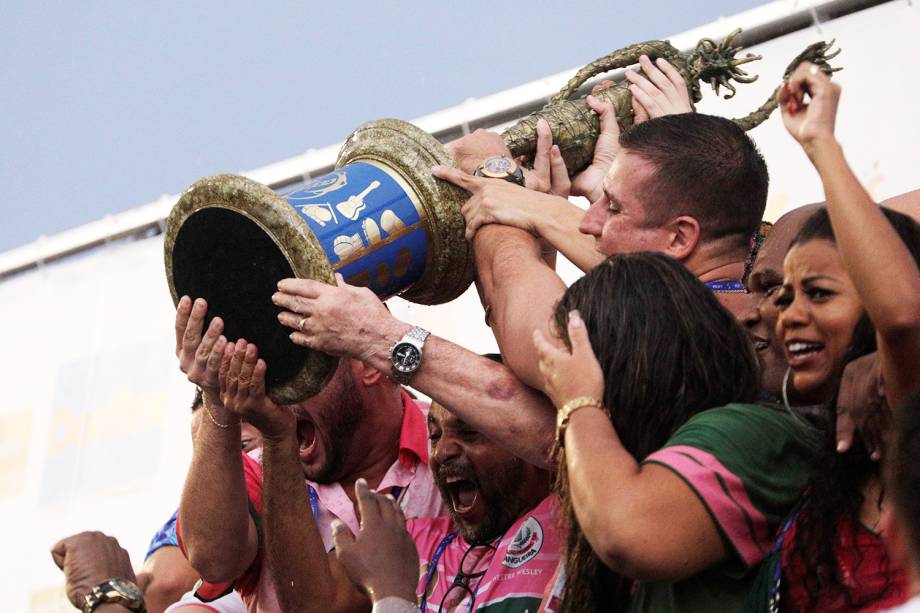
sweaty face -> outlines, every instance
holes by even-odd
[[[362,399],[357,389],[348,361],[343,359],[332,379],[320,393],[306,401],[292,407],[297,419],[297,432],[300,445],[299,457],[306,478],[319,483],[332,483],[341,479],[346,460],[350,455],[354,438],[352,434],[362,414]]]
[[[785,258],[783,286],[774,300],[778,310],[777,335],[782,341],[786,359],[792,370],[793,384],[797,391],[808,399],[819,402],[829,400],[834,393],[852,341],[854,330],[863,313],[863,307],[855,288],[844,268],[835,245],[827,240],[815,239],[791,248]]]
[[[526,511],[537,505],[548,493],[548,481],[546,473],[512,455],[434,402],[428,415],[428,428],[431,445],[430,467],[455,525],[467,543],[487,542],[504,533]]]
[[[775,298],[783,283],[783,261],[790,244],[806,220],[818,206],[807,206],[786,214],[777,221],[761,247],[751,271],[748,285],[753,305],[740,318],[751,336],[761,367],[761,385],[763,391],[776,398],[780,397],[783,379],[787,366],[783,344],[775,332],[779,311],[775,303]]]
[[[656,169],[652,163],[623,150],[615,159],[604,181],[604,194],[591,205],[581,222],[579,229],[582,233],[594,236],[596,250],[605,255],[643,251],[664,251],[668,244],[667,232],[661,227],[649,227],[643,202],[646,182],[654,180]]]

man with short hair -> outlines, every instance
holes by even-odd
[[[357,530],[352,486],[358,477],[399,499],[408,516],[439,516],[445,509],[427,465],[428,448],[424,409],[379,371],[356,360],[342,360],[329,383],[316,397],[283,409],[271,403],[276,420],[259,420],[260,413],[241,410],[239,399],[257,378],[262,384],[260,402],[270,403],[264,393],[265,362],[258,358],[257,348],[242,339],[230,344],[222,334],[223,321],[217,316],[202,335],[207,303],[183,298],[177,310],[177,352],[182,370],[204,390],[204,416],[196,433],[193,458],[180,505],[178,532],[181,543],[193,566],[208,583],[197,594],[205,600],[219,596],[235,583],[250,611],[277,610],[282,604],[277,601],[273,575],[302,560],[273,535],[284,531],[289,522],[313,525],[314,546],[324,557],[332,546],[330,525],[335,518]],[[239,450],[241,414],[263,433],[263,465]],[[313,586],[333,611],[337,595],[326,592],[331,584],[326,574],[327,582],[317,581]],[[279,436],[277,414],[295,439]],[[225,385],[221,390],[220,370],[223,363]],[[304,517],[304,512],[312,514],[314,522]],[[277,480],[283,489],[269,486]]]
[[[552,336],[550,313],[567,286],[542,258],[537,234],[586,271],[611,254],[639,250],[660,251],[678,259],[713,289],[724,306],[738,316],[748,310],[750,300],[741,281],[752,238],[758,228],[765,207],[768,177],[765,163],[746,134],[729,120],[689,113],[661,117],[636,125],[620,137],[612,106],[597,105],[602,132],[594,164],[584,172],[605,178],[596,189],[582,192],[594,198],[587,214],[561,196],[534,192],[508,181],[472,176],[454,168],[435,167],[434,176],[453,182],[473,194],[463,209],[475,249],[480,286],[490,323],[512,377],[496,372],[479,357],[439,338],[429,337],[413,383],[423,393],[466,412],[462,417],[532,462],[544,457],[552,434],[552,410],[522,393],[520,381],[538,390],[542,384],[531,339],[536,328]],[[283,280],[273,302],[286,309],[279,319],[294,330],[294,342],[336,355],[358,356],[379,368],[388,367],[390,349],[411,327],[377,306],[370,292],[341,284],[337,288],[303,278]],[[501,412],[500,424],[494,411],[478,410],[482,403],[496,399],[496,388],[516,395],[515,413]],[[518,432],[529,428],[537,445],[502,431],[510,424]],[[604,166],[615,148],[612,167],[602,172],[594,166]],[[450,400],[459,395],[469,401],[456,403]],[[549,155],[546,142],[537,151]]]

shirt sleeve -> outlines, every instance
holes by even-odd
[[[677,431],[662,449],[650,455],[644,462],[662,465],[677,474],[702,501],[723,537],[736,554],[744,570],[758,564],[769,551],[775,528],[799,498],[809,480],[817,449],[817,434],[805,423],[791,414],[766,406],[737,404],[708,410],[696,415]]]

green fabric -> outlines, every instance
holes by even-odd
[[[809,480],[819,445],[818,431],[805,422],[782,409],[767,405],[733,404],[705,411],[693,417],[674,434],[664,447],[690,446],[712,455],[728,470],[740,479],[751,503],[767,520],[769,542],[761,544],[761,557],[767,555],[775,530],[798,500]],[[710,512],[732,555],[721,565],[678,582],[639,583],[630,605],[630,611],[677,611],[681,612],[742,611],[759,565],[751,569],[736,549],[725,527],[720,524],[706,499],[691,481],[674,468],[659,460],[653,454],[645,462],[660,464],[672,470],[694,490]]]

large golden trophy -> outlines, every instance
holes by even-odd
[[[183,193],[167,219],[165,246],[166,275],[174,302],[184,295],[208,299],[208,318],[218,315],[225,320],[225,335],[232,341],[242,337],[257,344],[267,364],[268,392],[274,401],[284,404],[293,403],[319,392],[338,361],[331,356],[296,346],[288,340],[289,330],[278,323],[271,297],[280,278],[310,278],[332,283],[337,271],[351,284],[369,287],[382,298],[398,295],[419,304],[443,304],[461,295],[475,278],[472,249],[464,237],[464,220],[460,212],[467,193],[430,175],[432,165],[454,165],[451,156],[435,138],[406,122],[386,118],[364,124],[347,137],[332,172],[314,179],[296,192],[281,196],[257,182],[234,175],[209,176],[196,182]],[[537,118],[547,119],[571,174],[590,164],[600,122],[583,97],[572,97],[584,83],[595,75],[637,63],[640,54],[665,58],[683,75],[693,102],[701,100],[700,82],[734,91],[732,80],[745,84],[755,80],[738,67],[759,56],[734,57],[742,48],[732,46],[736,31],[719,44],[704,38],[692,52],[681,52],[665,41],[651,41],[623,48],[584,67],[545,107],[508,129],[502,136],[514,156],[532,156],[535,150]],[[595,90],[595,96],[613,103],[621,129],[633,124],[630,95],[625,82]],[[793,60],[785,76],[804,60],[812,61],[829,73],[830,44],[815,43]],[[737,123],[748,130],[766,119],[775,107],[772,94],[761,107]]]

